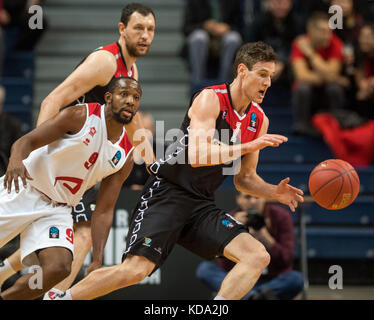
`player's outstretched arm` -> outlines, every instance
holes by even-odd
[[[14,181],[16,193],[19,193],[18,177],[20,177],[25,188],[26,186],[26,179],[33,179],[28,174],[26,169],[22,161],[27,158],[32,151],[49,144],[63,137],[67,133],[77,133],[82,127],[86,118],[86,106],[76,106],[74,107],[65,109],[41,125],[20,138],[12,145],[10,158],[4,181],[4,188],[7,188],[9,193],[11,192],[12,182]]]
[[[92,215],[91,224],[92,243],[93,247],[92,256],[92,262],[87,271],[87,274],[98,268],[101,267],[105,245],[112,225],[114,209],[122,186],[129,175],[133,166],[133,162],[132,155],[130,155],[124,166],[117,172],[105,178],[101,183],[96,204],[95,210]]]
[[[290,180],[289,178],[284,179],[277,185],[270,184],[264,181],[257,173],[257,167],[259,155],[259,150],[246,154],[242,159],[239,173],[234,178],[234,183],[237,190],[255,196],[278,201],[283,204],[288,205],[293,213],[298,206],[298,202],[303,202],[303,191],[288,184]],[[268,125],[268,120],[261,129],[258,140],[266,136]]]
[[[37,122],[37,126],[49,119],[53,116],[58,113],[60,109],[68,105],[96,86],[98,85],[103,86],[107,84],[111,79],[116,69],[116,62],[114,57],[110,52],[104,51],[97,51],[89,55],[85,61],[80,65],[59,85],[43,100],[39,116]]]
[[[218,165],[234,160],[245,154],[256,152],[268,146],[277,147],[282,143],[287,141],[286,137],[274,134],[264,134],[257,139],[243,144],[229,145],[221,141],[214,140],[216,120],[220,111],[219,100],[216,94],[211,90],[204,90],[194,101],[190,109],[188,114],[191,120],[190,125],[188,155],[190,165],[194,167]],[[263,123],[269,123],[266,115]]]

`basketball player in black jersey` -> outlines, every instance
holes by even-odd
[[[277,147],[288,140],[285,136],[267,133],[269,121],[257,104],[262,102],[266,91],[271,84],[271,78],[274,74],[276,56],[272,48],[263,43],[250,43],[241,47],[237,54],[234,66],[237,73],[233,83],[205,89],[195,95],[189,108],[182,126],[183,136],[177,139],[175,147],[165,159],[160,159],[148,168],[156,175],[148,180],[141,197],[132,215],[127,240],[127,245],[121,265],[104,268],[99,268],[101,264],[100,259],[93,261],[90,270],[98,268],[57,299],[93,299],[118,289],[138,283],[162,265],[176,243],[206,259],[211,259],[222,255],[236,263],[224,280],[216,299],[240,299],[251,289],[270,261],[270,257],[263,245],[252,237],[246,228],[222,210],[218,209],[214,202],[214,192],[223,181],[229,161],[237,161],[238,168],[233,170],[235,186],[241,192],[278,201],[289,206],[292,212],[302,200],[303,191],[288,184],[289,178],[284,179],[277,186],[267,183],[255,173],[260,150],[266,147]],[[100,228],[92,228],[92,234],[94,241],[105,243],[106,239],[99,236],[104,231]],[[258,122],[257,115],[262,117],[262,123]],[[205,134],[201,139],[200,132]],[[201,157],[204,152],[207,156]]]
[[[138,80],[139,74],[135,63],[137,58],[146,55],[153,41],[155,29],[155,16],[151,8],[145,5],[137,3],[129,3],[122,9],[121,20],[118,24],[118,28],[120,36],[117,42],[93,52],[58,86],[43,100],[37,123],[38,127],[42,123],[51,118],[66,106],[91,102],[105,103],[104,94],[107,90],[110,80],[115,77],[130,76]],[[74,226],[75,256],[70,276],[54,288],[51,293],[46,294],[45,298],[53,298],[56,292],[64,291],[69,288],[81,268],[85,258],[92,245],[91,236],[90,219],[96,203],[97,191],[93,188],[86,192],[81,203],[73,210]],[[19,250],[5,261],[6,268],[0,268],[0,283],[13,274],[23,268],[20,262],[20,255]],[[144,160],[148,165],[155,160],[151,143],[143,141],[131,141],[135,147],[138,146],[144,149]],[[141,132],[144,128],[140,115],[136,114],[130,123],[124,126],[131,137],[136,131]],[[137,136],[147,136],[145,132]],[[110,50],[104,50],[109,46]]]

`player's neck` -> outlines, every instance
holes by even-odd
[[[133,65],[136,61],[136,57],[134,57],[130,56],[128,52],[126,47],[126,43],[123,37],[120,37],[118,41],[119,44],[121,48],[121,52],[126,64],[127,69],[128,67],[128,71],[130,70]]]
[[[230,85],[230,91],[232,103],[232,107],[241,115],[243,115],[247,109],[248,105],[251,101],[252,100],[249,100],[247,96],[244,95],[241,89],[241,84],[237,77]]]
[[[119,139],[121,137],[123,130],[123,124],[119,122],[114,118],[112,113],[108,111],[108,108],[106,108],[105,113],[105,117],[107,132],[107,139],[113,143],[116,143]]]

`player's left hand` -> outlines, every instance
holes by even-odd
[[[303,202],[304,200],[302,196],[303,196],[303,191],[288,184],[290,180],[289,176],[288,178],[283,179],[278,185],[276,189],[276,198],[279,202],[283,204],[288,205],[292,212],[294,212],[298,205],[298,202]]]
[[[32,178],[27,171],[27,170],[22,161],[12,161],[12,159],[11,159],[8,166],[4,179],[4,189],[7,189],[9,194],[11,193],[12,185],[13,181],[14,183],[16,193],[19,193],[19,183],[18,178],[21,178],[23,185],[25,189],[27,185],[26,179],[30,180],[34,180]]]

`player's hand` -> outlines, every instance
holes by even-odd
[[[7,189],[9,194],[11,193],[12,185],[13,181],[16,193],[19,193],[19,177],[22,181],[23,187],[26,188],[27,186],[27,179],[29,180],[33,180],[32,178],[27,171],[27,170],[22,161],[13,161],[11,158],[4,178],[4,189]]]
[[[87,275],[93,271],[100,268],[102,265],[102,263],[101,262],[97,262],[93,261],[89,266],[87,269],[86,273]]]
[[[263,149],[266,147],[277,147],[281,144],[288,141],[288,138],[284,136],[276,134],[265,134],[260,137],[252,141],[247,143],[246,147],[248,153],[251,152],[255,152]]]
[[[303,195],[303,191],[288,184],[290,180],[290,178],[284,178],[278,185],[276,189],[276,194],[275,198],[281,203],[287,205],[288,205],[292,212],[295,212],[295,210],[298,206],[298,202],[303,202],[304,200]]]

